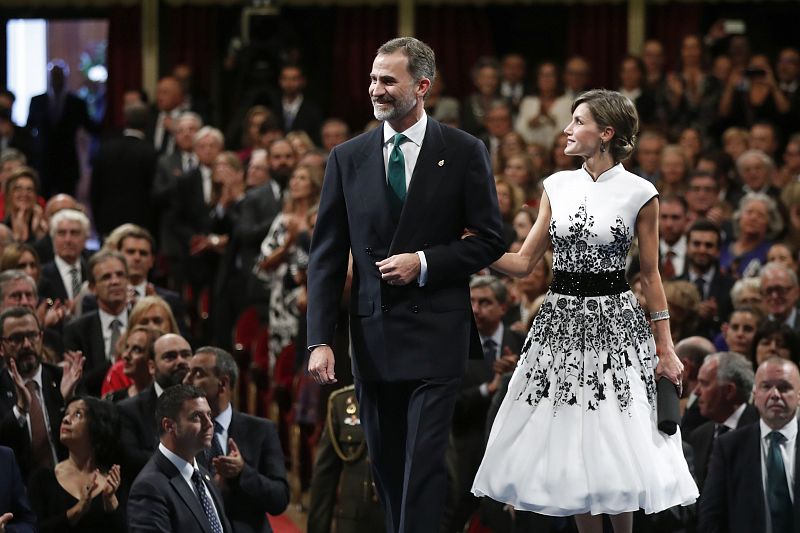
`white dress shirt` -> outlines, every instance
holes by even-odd
[[[70,300],[75,298],[77,295],[72,293],[72,276],[70,272],[72,268],[76,268],[78,278],[81,283],[83,282],[80,260],[76,261],[74,264],[70,264],[63,260],[60,256],[56,255],[54,261],[65,288]]]
[[[778,431],[783,434],[786,439],[780,446],[790,497],[794,503],[795,456],[796,442],[798,427],[797,419],[793,418],[789,423]],[[771,520],[767,496],[767,476],[766,465],[770,444],[769,440],[767,436],[773,431],[763,420],[758,421],[760,426],[761,460],[762,486],[764,493],[764,502],[766,514],[766,528],[765,533],[772,533]]]
[[[232,406],[228,403],[228,407],[219,414],[214,420],[222,426],[223,430],[220,434],[215,433],[214,438],[218,439],[218,441],[224,454],[228,455],[228,431],[232,418]]]
[[[179,471],[182,477],[196,496],[197,494],[194,484],[192,480],[192,476],[194,472],[198,467],[195,459],[193,458],[192,463],[187,462],[164,446],[163,443],[159,443],[159,450]],[[203,484],[206,495],[221,526],[222,524],[219,513],[216,507],[216,503],[206,483]],[[212,482],[210,478],[206,475],[201,473],[201,476],[205,478],[208,483]]]
[[[495,342],[496,350],[494,358],[499,359],[502,354],[502,342],[504,331],[504,324],[501,322],[495,332],[491,336],[485,337],[483,335],[479,335],[482,346],[486,339],[491,339]],[[482,383],[479,387],[480,395],[487,398],[489,395],[488,383]]]
[[[721,424],[731,430],[737,429],[739,421],[743,413],[747,406],[747,403],[743,403]]]
[[[685,235],[682,235],[672,246],[668,245],[663,239],[660,239],[659,243],[662,262],[665,260],[669,251],[673,251],[672,263],[675,269],[675,275],[678,276],[682,275],[684,271],[687,245],[687,240]]]
[[[121,337],[127,327],[128,318],[127,313],[127,307],[118,315],[112,315],[98,308],[103,338],[105,353],[108,354],[110,349],[111,337],[112,333],[111,324],[115,319],[120,321],[121,324],[120,329]]]
[[[202,187],[204,202],[209,205],[211,201],[212,187],[212,169],[204,165],[199,165],[201,175],[202,183]]]

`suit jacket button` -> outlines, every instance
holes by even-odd
[[[388,304],[382,304],[381,307],[382,312],[386,313],[389,312],[390,308]]]
[[[414,304],[413,303],[410,307],[411,312],[417,314],[415,313],[419,313],[420,309],[420,308],[418,305]]]
[[[371,247],[366,247],[364,250],[367,255],[371,256],[373,255],[373,251]]]

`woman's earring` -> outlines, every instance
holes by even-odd
[[[605,153],[606,149],[606,142],[601,139],[600,142],[599,148],[601,153]]]

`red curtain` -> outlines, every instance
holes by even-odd
[[[646,34],[648,39],[657,39],[664,45],[665,55],[665,65],[668,71],[675,69],[679,59],[679,49],[682,38],[686,35],[701,33],[701,19],[703,7],[701,4],[689,3],[668,3],[666,4],[656,4],[648,6],[646,14]]]
[[[141,12],[139,6],[124,7],[118,6],[110,9],[109,20],[107,57],[108,79],[106,90],[107,104],[106,125],[118,128],[123,126],[122,105],[123,94],[126,90],[137,89],[142,87],[141,24]]]
[[[176,64],[185,63],[192,67],[194,85],[207,95],[211,92],[209,86],[212,76],[211,69],[217,58],[218,42],[219,10],[215,7],[185,5],[176,7],[168,7],[161,11],[164,15],[161,27],[161,41],[166,53],[162,55],[160,70],[162,75],[169,73]]]
[[[368,98],[369,75],[377,48],[383,43],[396,36],[397,20],[396,7],[392,6],[376,7],[343,7],[337,10],[333,43],[333,77],[330,81],[332,94],[331,115],[346,120],[355,131],[362,129],[372,117],[372,109]]]
[[[446,91],[448,95],[461,98],[472,92],[471,69],[479,57],[495,55],[489,18],[484,7],[468,6],[419,6],[416,11],[416,29],[417,37],[431,46],[436,54],[438,66],[447,85]]]
[[[627,51],[627,6],[623,4],[604,4],[602,5],[574,5],[570,7],[568,22],[567,56],[580,55],[586,58],[592,66],[592,85],[616,90],[618,83],[618,69],[620,61]]]

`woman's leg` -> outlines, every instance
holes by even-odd
[[[615,533],[632,533],[633,513],[629,512],[613,515],[609,515]]]
[[[576,522],[579,533],[603,533],[603,524],[602,515],[592,515],[589,513],[584,513],[586,514],[575,515],[574,518]]]

